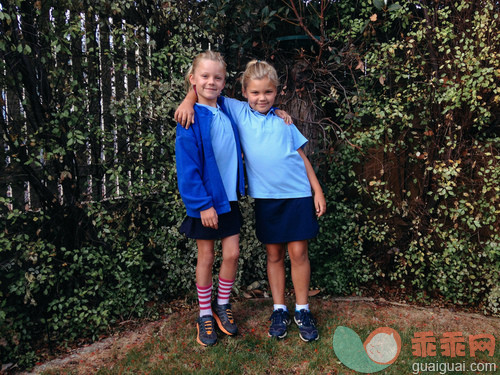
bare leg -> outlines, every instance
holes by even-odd
[[[296,297],[296,303],[302,305],[307,304],[310,281],[310,264],[308,256],[308,243],[306,239],[302,241],[296,241],[288,243],[288,248],[291,264],[291,275]]]
[[[214,240],[197,240],[198,253],[196,271],[196,283],[201,286],[209,286],[212,282],[212,269],[214,261]]]
[[[285,269],[284,265],[285,249],[284,244],[266,244],[267,258],[267,269],[268,277],[274,304],[285,304]]]
[[[238,265],[239,251],[239,234],[237,234],[232,236],[222,239],[222,263],[220,268],[219,277],[223,279],[229,280],[233,280],[236,278],[236,274]]]

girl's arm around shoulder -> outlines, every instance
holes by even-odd
[[[319,217],[323,215],[326,211],[326,200],[320,184],[315,173],[313,168],[310,162],[305,154],[302,149],[298,149],[298,153],[303,159],[309,181],[312,189],[314,193],[314,204],[316,211],[316,215]]]
[[[190,90],[186,95],[185,99],[184,99],[175,112],[174,117],[175,121],[183,127],[187,129],[190,125],[194,123],[194,106],[197,101],[197,96],[195,90]]]
[[[248,106],[248,102],[244,101],[241,101],[237,99],[221,96],[218,101],[224,112],[235,117],[244,110]],[[274,114],[284,120],[287,125],[291,125],[293,122],[291,117],[286,111],[278,109],[274,109]]]
[[[275,109],[275,111],[274,111],[277,116],[283,119],[286,124],[289,125],[293,124],[292,118],[291,117],[286,111],[279,109]]]
[[[220,96],[218,99],[218,103],[226,114],[232,115],[236,115],[243,111],[247,103],[248,102],[238,100],[238,99],[226,97],[227,96]]]

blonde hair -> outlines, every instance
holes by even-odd
[[[269,78],[271,82],[277,87],[279,86],[279,81],[277,72],[273,66],[269,62],[257,60],[253,60],[248,62],[245,70],[242,74],[240,78],[243,90],[246,90],[249,80],[258,80],[266,78]]]
[[[226,63],[223,57],[219,52],[215,52],[211,50],[207,50],[197,55],[194,59],[192,63],[185,76],[185,83],[186,91],[189,91],[191,88],[191,84],[189,78],[195,71],[199,64],[201,60],[210,60],[218,62],[221,64],[226,74]]]

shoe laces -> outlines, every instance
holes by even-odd
[[[313,318],[311,313],[307,310],[301,310],[299,313],[299,319],[298,319],[301,324],[302,325],[306,326],[310,326],[310,325],[314,326],[315,322],[314,318]]]
[[[207,334],[210,335],[212,333],[213,329],[213,325],[212,320],[207,320],[203,322],[203,327]]]
[[[226,310],[226,314],[228,319],[231,324],[235,321],[233,319],[232,310],[228,308]]]
[[[276,310],[274,310],[270,318],[273,324],[278,323],[283,323],[285,319],[284,318],[284,310],[280,309]]]

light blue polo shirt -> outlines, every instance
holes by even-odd
[[[230,120],[218,105],[215,107],[197,103],[195,104],[209,109],[214,114],[210,128],[211,141],[218,169],[221,176],[225,191],[229,201],[237,201],[237,184],[238,162],[236,142],[232,126]]]
[[[265,115],[253,110],[248,103],[233,99],[224,97],[224,106],[230,116],[237,125],[244,157],[248,179],[248,192],[251,197],[256,198],[278,199],[299,198],[312,196],[311,189],[304,162],[297,150],[306,144],[307,140],[294,125],[286,125],[283,120],[276,115],[273,108]]]

